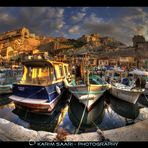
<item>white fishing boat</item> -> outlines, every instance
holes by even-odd
[[[119,83],[113,83],[110,90],[109,91],[114,97],[118,98],[127,102],[135,104],[137,101],[139,97],[144,91],[146,89],[136,88],[136,87],[134,88],[133,86],[129,86]]]
[[[70,82],[69,84],[67,80],[65,83],[66,88],[68,89],[72,96],[69,104],[68,114],[70,119],[75,126],[82,129],[89,128],[93,127],[94,126],[93,122],[94,123],[98,125],[102,121],[104,114],[104,101],[103,96],[104,92],[108,89],[109,85],[107,82],[103,81],[100,77],[96,75],[92,75],[87,73],[87,77],[80,84],[76,84],[76,81],[74,80]]]
[[[109,84],[101,79],[99,76],[95,75],[89,75],[87,79],[87,82],[85,83],[80,84],[76,84],[75,80],[72,81],[74,82],[68,83],[68,81],[65,82],[65,84],[69,91],[74,95],[76,99],[78,99],[80,103],[84,104],[87,108],[89,111],[90,109],[95,102],[100,98],[109,87]]]
[[[145,79],[146,82],[145,87],[145,91],[141,94],[148,95],[148,72],[143,70],[138,69],[134,69],[134,70],[129,72],[129,74],[132,74],[134,76],[138,76],[140,78],[144,77],[142,78]]]

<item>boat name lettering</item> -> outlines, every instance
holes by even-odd
[[[23,87],[18,87],[18,90],[23,91],[24,91],[25,88]]]

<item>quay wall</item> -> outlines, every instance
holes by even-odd
[[[116,141],[148,141],[148,119],[143,121],[140,121],[134,124],[119,128],[105,131],[102,132],[102,131],[98,129],[96,132],[85,133],[79,134],[67,134],[61,133],[61,135],[58,133],[54,133],[43,131],[37,131],[25,128],[19,125],[13,123],[7,120],[0,118],[0,141],[28,141],[32,140],[37,141],[101,141],[105,140]]]

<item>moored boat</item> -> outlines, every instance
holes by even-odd
[[[142,93],[143,91],[144,93],[144,89],[138,88],[135,87],[134,89],[132,85],[132,87],[119,83],[113,83],[110,90],[109,91],[113,96],[124,101],[135,104],[137,101],[139,97]]]
[[[18,72],[13,70],[14,69],[8,68],[4,68],[4,67],[0,69],[0,94],[7,94],[12,93],[12,84],[16,82],[17,82],[17,78],[18,76],[16,72]]]
[[[65,83],[65,85],[71,94],[71,98],[69,108],[69,114],[70,118],[74,123],[77,126],[82,128],[95,126],[93,125],[93,121],[96,124],[102,121],[104,106],[104,101],[101,100],[103,99],[100,99],[103,95],[105,91],[109,88],[109,84],[101,79],[99,76],[95,75],[94,75],[88,71],[83,75],[83,80],[84,81],[80,80],[82,82],[77,82],[76,79],[71,80],[70,84],[67,80]],[[86,73],[86,77],[85,75]]]
[[[86,106],[88,111],[92,108],[93,104],[100,98],[109,87],[109,84],[101,79],[99,76],[95,75],[89,75],[87,79],[87,83],[86,80],[84,83],[80,84],[76,84],[75,80],[74,80],[70,83],[69,84],[66,80],[65,85],[70,92],[74,95],[76,99],[78,99],[80,103],[81,103],[85,106]]]
[[[133,69],[135,70],[128,72],[133,75],[133,77],[139,77],[140,81],[142,81],[142,78],[145,82],[145,91],[141,94],[146,95],[148,95],[148,72],[143,70],[137,69]],[[135,78],[133,78],[133,79],[134,79]]]
[[[89,110],[86,109],[86,105],[85,107],[84,104],[80,103],[78,99],[76,99],[74,95],[72,95],[70,103],[69,102],[68,114],[71,121],[74,126],[77,127],[77,131],[75,132],[79,132],[79,130],[83,130],[91,128],[96,128],[96,124],[97,126],[102,122],[104,115],[104,98],[103,96],[93,104]]]
[[[29,59],[23,62],[22,63],[24,67],[24,71],[23,76],[20,82],[16,84],[13,84],[13,95],[9,97],[10,99],[14,101],[15,105],[19,108],[19,107],[29,109],[29,111],[34,112],[42,112],[47,113],[52,112],[55,107],[58,103],[61,97],[65,90],[64,83],[63,81],[66,75],[68,75],[68,64],[65,64],[61,62],[51,61],[52,60],[43,59],[32,57],[33,58],[29,60]]]

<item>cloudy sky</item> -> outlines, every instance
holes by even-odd
[[[132,39],[133,35],[138,34],[144,35],[147,41],[148,39],[148,7],[0,7],[0,33],[18,28],[24,26],[30,29],[30,32],[34,33],[37,35],[41,35],[58,37],[63,36],[69,38],[78,38],[84,34],[98,33],[102,36],[109,36],[114,38],[128,45],[132,45]]]

